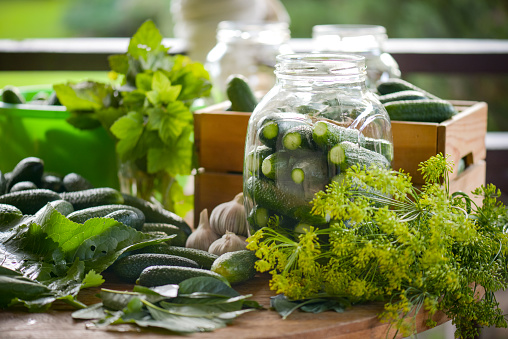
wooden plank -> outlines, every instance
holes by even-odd
[[[459,191],[468,194],[471,198],[477,205],[481,205],[482,201],[482,197],[474,196],[471,192],[477,188],[481,186],[486,184],[486,161],[480,159],[477,163],[470,165],[461,173],[451,180],[450,185],[450,193]]]
[[[379,322],[377,315],[383,310],[383,303],[369,303],[348,308],[345,312],[340,313],[329,311],[318,314],[295,312],[284,320],[274,311],[268,309],[270,304],[270,297],[276,294],[268,288],[269,274],[259,274],[251,281],[234,287],[240,294],[252,294],[252,300],[256,300],[267,309],[248,313],[236,318],[231,325],[213,332],[203,333],[196,333],[184,336],[188,338],[208,339],[223,338],[328,338],[347,339],[384,338],[387,334],[389,324]],[[95,329],[88,321],[76,321],[71,318],[71,309],[66,305],[61,304],[47,313],[31,313],[20,310],[9,310],[0,312],[0,331],[2,339],[33,338],[43,339],[66,338],[73,337],[80,338],[108,339],[113,338],[136,339],[182,338],[167,331],[142,329],[131,325],[112,326],[104,330]],[[88,305],[100,302],[96,296],[98,288],[81,291],[79,299]],[[422,332],[426,330],[425,319],[429,315],[425,312],[419,312],[416,317],[417,331]],[[133,286],[116,282],[106,282],[103,287],[112,289],[131,290]],[[433,318],[439,324],[449,321],[442,312],[438,312]],[[387,337],[392,338],[395,333],[392,329]],[[105,281],[111,281],[107,275]],[[401,338],[402,334],[395,337]]]

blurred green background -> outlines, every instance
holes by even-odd
[[[313,26],[319,24],[373,24],[385,26],[390,38],[467,38],[508,39],[508,1],[504,0],[361,0],[350,1],[338,0],[281,0],[291,18],[291,32],[293,38],[310,38]],[[170,8],[171,0],[0,0],[0,39],[52,38],[59,37],[130,37],[144,20],[152,18],[166,38],[173,36]],[[489,131],[508,131],[508,101],[505,94],[508,89],[508,74],[402,74],[403,78],[443,98],[463,100],[486,101],[489,105]],[[0,87],[10,84],[17,86],[54,83],[70,80],[96,79],[104,81],[107,77],[105,72],[0,72]]]

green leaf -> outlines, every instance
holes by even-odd
[[[152,89],[157,92],[161,102],[166,103],[172,102],[176,100],[181,92],[182,85],[172,86],[170,81],[164,72],[160,71],[155,71],[152,82]]]
[[[134,58],[141,57],[145,59],[149,52],[158,48],[162,42],[163,36],[162,36],[152,20],[147,20],[141,25],[131,39],[129,43],[128,49],[127,53],[134,57]]]
[[[101,126],[101,123],[96,114],[92,112],[70,112],[70,116],[65,120],[70,124],[75,127],[79,129],[84,130],[94,129]]]
[[[142,92],[147,92],[152,90],[152,79],[155,77],[151,74],[145,73],[138,73],[136,76],[136,84],[137,90],[141,91]]]
[[[72,317],[73,319],[84,320],[88,320],[101,319],[106,317],[106,313],[101,302],[90,306],[84,309],[77,310],[72,313]]]
[[[112,90],[110,86],[96,82],[88,81],[75,84],[70,83],[66,84],[55,84],[53,87],[61,103],[70,111],[93,111],[102,108],[104,100]]]
[[[127,55],[126,54],[123,54],[119,55],[112,55],[108,57],[108,59],[111,70],[116,72],[120,74],[127,74],[129,67],[129,59]]]
[[[101,275],[97,273],[92,268],[85,276],[81,283],[81,289],[93,287],[96,287],[102,285],[105,281]]]
[[[120,118],[111,126],[111,131],[119,140],[116,145],[116,150],[120,157],[125,160],[129,155],[129,154],[135,147],[144,129],[143,118],[142,114],[138,112],[129,112],[127,115]]]
[[[240,295],[238,292],[218,279],[210,277],[196,277],[194,278],[186,279],[179,284],[179,295],[191,294],[195,292],[207,293],[212,294],[216,296],[228,297],[236,297]]]

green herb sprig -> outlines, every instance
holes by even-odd
[[[330,223],[325,227],[308,227],[302,235],[286,234],[277,227],[277,219],[271,220],[270,227],[263,228],[248,239],[249,247],[260,258],[255,267],[262,272],[268,271],[272,276],[270,287],[291,301],[319,299],[346,300],[351,303],[385,300],[385,310],[379,316],[382,321],[387,321],[406,337],[415,332],[415,321],[407,321],[423,308],[428,311],[427,326],[435,326],[432,316],[438,311],[444,312],[457,327],[457,335],[462,338],[470,338],[478,334],[479,328],[489,326],[506,327],[507,323],[493,293],[507,287],[508,259],[507,213],[505,206],[496,199],[501,195],[494,185],[482,186],[471,193],[484,198],[480,207],[467,195],[462,193],[449,194],[449,175],[451,168],[445,157],[440,154],[423,163],[420,168],[427,182],[421,190],[414,187],[406,174],[376,167],[362,168],[354,166],[346,171],[343,181],[331,183],[326,190],[317,193],[313,202],[313,212],[326,218]]]
[[[189,175],[194,167],[193,138],[193,117],[191,109],[196,99],[209,96],[211,87],[209,76],[203,65],[183,55],[168,55],[168,49],[162,43],[163,37],[153,22],[149,20],[144,23],[131,38],[126,54],[109,56],[110,76],[114,79],[121,79],[121,87],[90,81],[54,85],[58,98],[71,114],[67,122],[81,129],[90,129],[102,126],[116,142],[116,152],[120,161],[133,164],[138,168],[144,180],[138,189],[141,197],[149,201],[152,193],[163,203],[165,208],[182,216],[193,207],[192,199],[185,200],[182,187],[175,178],[180,175]]]

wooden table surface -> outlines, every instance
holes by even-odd
[[[388,324],[379,322],[376,315],[384,309],[382,303],[360,305],[352,307],[341,313],[331,311],[318,314],[295,312],[284,320],[274,311],[269,309],[269,298],[275,294],[268,287],[269,275],[260,275],[248,282],[234,287],[240,294],[253,294],[252,299],[257,301],[264,306],[266,310],[253,311],[240,316],[233,321],[231,325],[213,332],[196,333],[184,336],[175,335],[168,331],[141,328],[129,325],[113,325],[110,330],[97,329],[88,321],[78,321],[71,318],[72,308],[62,303],[55,303],[49,311],[44,313],[30,313],[22,309],[12,309],[0,311],[0,338],[5,339],[33,338],[42,339],[56,339],[60,338],[71,339],[91,338],[95,339],[126,338],[151,339],[164,338],[236,338],[323,338],[350,339],[385,338],[388,330]],[[82,290],[78,299],[88,305],[101,301],[95,295],[100,288]],[[101,287],[122,290],[132,290],[132,285],[123,284],[111,279],[105,274],[106,283]],[[426,330],[425,324],[426,314],[422,312],[416,316],[418,333]],[[434,317],[438,324],[448,321],[444,314],[438,313]],[[393,337],[393,330],[387,338]]]

